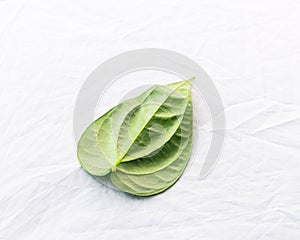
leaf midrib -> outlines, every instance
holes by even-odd
[[[188,141],[181,150],[181,151],[176,154],[176,159],[173,161],[168,162],[166,165],[161,166],[161,167],[156,169],[154,172],[144,173],[138,174],[140,173],[129,173],[123,170],[118,170],[125,174],[136,175],[142,175],[151,174],[164,169],[171,165],[172,163],[178,159],[178,158],[186,148],[188,146],[189,142],[189,139]],[[185,115],[188,107],[192,107],[192,105],[188,106],[189,105],[188,103],[185,111],[184,113]],[[187,136],[188,140],[192,134],[193,133],[189,133]],[[127,164],[125,163],[124,163],[122,164]]]
[[[126,155],[132,146],[133,144],[141,133],[151,120],[153,117],[157,112],[160,108],[171,95],[180,87],[190,81],[191,80],[187,80],[185,81],[184,81],[170,92],[165,99],[163,100],[159,106],[151,116],[144,126],[142,128],[138,133],[134,139],[124,153],[115,163],[115,167],[116,166],[121,163],[122,160]],[[118,143],[117,146],[118,148]]]

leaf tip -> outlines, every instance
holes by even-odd
[[[197,77],[194,76],[190,78],[185,81],[190,83]]]

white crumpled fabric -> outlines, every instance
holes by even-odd
[[[132,239],[251,240],[255,239],[268,240],[300,240],[300,23],[300,2],[296,0],[274,1],[261,0],[245,1],[232,0],[226,1],[191,1],[169,0],[138,1],[58,0],[45,1],[31,0],[1,0],[0,5],[0,128],[1,132],[0,199],[0,240],[41,240]],[[201,180],[198,176],[200,165],[195,162],[172,188],[162,194],[149,198],[135,198],[103,186],[82,170],[77,160],[73,134],[73,112],[76,98],[81,86],[91,71],[104,61],[122,52],[145,47],[165,48],[179,52],[195,60],[210,76],[218,89],[224,103],[227,122],[225,143],[222,154],[215,168],[207,178]],[[99,106],[99,111],[106,110],[118,101],[121,86],[116,85]],[[210,130],[203,125],[199,134],[199,159],[204,159]]]

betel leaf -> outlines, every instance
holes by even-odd
[[[118,136],[118,132],[121,124],[124,119],[129,111],[141,104],[146,97],[152,92],[152,88],[136,98],[128,100],[124,102],[113,108],[106,113],[91,124],[86,130],[81,137],[78,144],[77,153],[79,161],[83,168],[88,172],[93,175],[98,176],[103,176],[110,172],[110,170],[115,168],[115,164],[117,156],[116,153],[116,140]]]
[[[168,188],[176,182],[176,181],[182,174],[190,157],[192,144],[192,105],[189,103],[181,124],[176,132],[172,137],[159,152],[150,157],[141,158],[134,161],[121,163],[118,167],[116,171],[112,172],[110,176],[114,185],[124,191],[135,195],[146,196],[156,194]]]
[[[147,196],[159,193],[172,186],[182,174],[191,155],[193,127],[193,111],[191,95],[190,79],[166,85],[158,85],[151,88],[138,97],[126,101],[118,105],[110,110],[91,124],[83,134],[78,144],[78,157],[81,164],[84,169],[91,174],[97,176],[103,176],[109,174],[112,182],[115,186],[124,191],[136,195],[143,196]]]
[[[181,123],[188,101],[190,85],[189,81],[185,81],[166,86],[160,86],[156,87],[143,103],[129,113],[122,124],[119,133],[117,143],[118,162],[130,161],[147,155],[163,146],[174,134]]]

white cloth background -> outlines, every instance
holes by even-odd
[[[159,0],[145,1],[53,0],[49,1],[31,0],[1,0],[0,5],[0,156],[0,240],[27,240],[146,239],[193,239],[218,240],[255,239],[268,240],[300,240],[300,30],[300,2],[296,0],[201,1]],[[95,181],[81,169],[77,161],[72,129],[73,111],[77,94],[82,84],[93,69],[108,58],[126,51],[146,47],[165,48],[179,52],[197,61],[213,80],[224,102],[227,121],[225,146],[217,166],[205,180],[201,181],[196,177],[186,175],[173,187],[164,193],[148,199],[136,199],[104,187]]]

